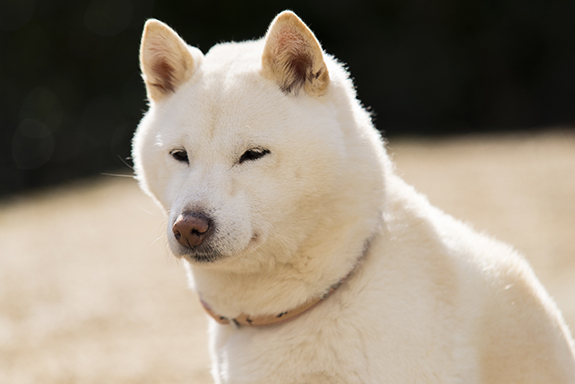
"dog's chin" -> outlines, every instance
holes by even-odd
[[[251,238],[248,244],[244,248],[227,253],[220,250],[208,244],[203,244],[198,247],[191,248],[184,247],[175,242],[169,244],[172,252],[176,258],[187,260],[191,264],[197,266],[221,265],[236,259],[241,258],[241,256],[255,251],[262,243],[262,237],[254,234]]]
[[[222,262],[229,257],[222,255],[218,253],[205,253],[191,252],[183,257],[192,264],[199,265],[207,265],[214,264],[220,262]]]
[[[184,259],[194,265],[208,265],[218,263],[223,261],[230,257],[220,252],[209,247],[198,247],[198,249],[191,249],[178,245],[171,245],[171,251],[177,258]]]

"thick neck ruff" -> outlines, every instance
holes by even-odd
[[[357,259],[354,265],[347,275],[341,278],[334,284],[329,287],[324,294],[297,307],[278,314],[266,315],[250,316],[243,313],[232,319],[219,315],[213,311],[209,305],[200,296],[200,301],[205,311],[218,323],[224,325],[231,325],[237,328],[241,326],[258,327],[263,327],[282,324],[294,319],[300,316],[314,308],[324,301],[336,291],[350,276],[356,269],[367,253],[370,240],[365,243],[362,254]]]

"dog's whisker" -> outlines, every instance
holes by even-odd
[[[135,177],[132,173],[132,175],[125,174],[121,174],[105,173],[101,173],[102,176],[118,177],[125,178],[133,178]]]

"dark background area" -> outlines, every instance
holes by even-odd
[[[389,137],[401,135],[436,135],[575,127],[575,0],[494,0],[436,1],[405,0],[263,1],[43,0],[0,0],[0,194],[14,193],[86,176],[120,169],[129,175],[130,140],[139,120],[146,109],[145,94],[138,67],[139,40],[145,19],[155,17],[171,25],[189,43],[205,51],[218,42],[260,38],[275,15],[283,9],[292,9],[312,28],[326,50],[347,64],[356,83],[360,99],[374,112],[376,126]]]

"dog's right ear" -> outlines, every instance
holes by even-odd
[[[177,34],[177,33],[165,24],[155,19],[149,19],[145,25],[140,50],[140,65],[149,100],[153,102],[159,101],[172,93],[192,76],[194,71],[202,60],[203,54],[196,48],[188,46]]]
[[[271,24],[265,38],[265,45],[262,58],[263,73],[277,82],[281,90],[287,93],[296,92],[302,87],[309,95],[317,97],[326,93],[330,81],[328,69],[324,60],[323,50],[315,36],[303,22],[292,11],[284,11],[277,16]]]

